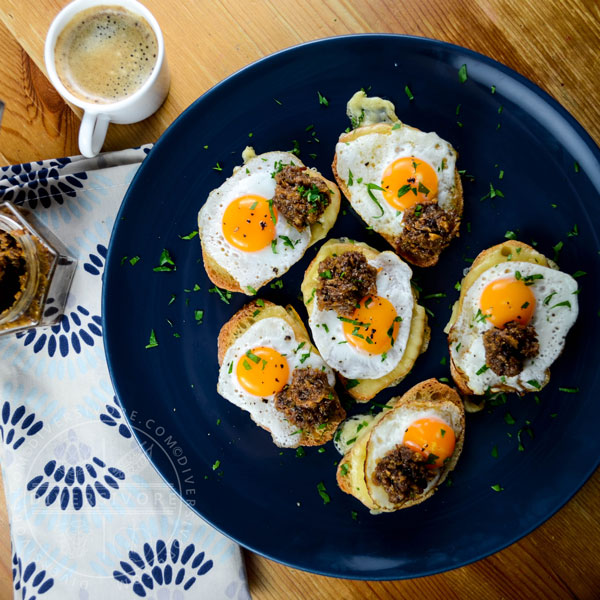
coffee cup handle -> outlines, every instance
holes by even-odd
[[[79,134],[79,147],[82,154],[86,157],[91,158],[96,156],[100,151],[105,139],[110,120],[108,116],[102,114],[92,113],[86,111],[83,116],[80,127]]]

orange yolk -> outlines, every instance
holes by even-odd
[[[248,194],[237,198],[228,205],[223,215],[222,226],[225,239],[233,246],[245,252],[252,252],[260,250],[268,246],[275,237],[275,227],[277,219],[277,212],[275,207],[265,198],[261,196]]]
[[[445,460],[452,456],[455,446],[456,439],[453,429],[444,421],[436,418],[426,417],[414,421],[407,429],[404,435],[403,441],[403,445],[407,446],[413,450],[419,452],[428,458],[428,462],[433,468],[443,466]]]
[[[377,296],[369,296],[362,299],[351,318],[340,317],[343,323],[343,330],[347,341],[354,346],[372,354],[380,355],[391,348],[397,336],[400,320],[394,307],[387,299]]]
[[[418,203],[436,198],[438,189],[438,179],[434,169],[429,163],[414,157],[402,157],[389,164],[383,174],[381,186],[384,190],[382,193],[385,200],[394,208],[403,211]]]
[[[489,321],[496,327],[503,328],[505,324],[511,321],[515,321],[525,327],[532,318],[536,304],[535,296],[529,287],[521,280],[510,277],[495,280],[488,284],[482,292],[480,300],[480,309],[483,315],[489,316]]]
[[[257,347],[248,351],[241,357],[236,366],[236,376],[241,386],[249,393],[255,396],[265,397],[270,396],[282,390],[289,378],[289,367],[286,358],[276,350],[268,347]]]

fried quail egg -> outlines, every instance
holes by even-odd
[[[403,356],[409,336],[414,305],[415,304],[410,281],[413,272],[394,252],[386,251],[369,260],[369,264],[378,270],[376,281],[377,294],[362,299],[351,318],[341,316],[333,309],[322,310],[315,306],[309,317],[309,321],[315,344],[327,364],[347,378],[352,379],[374,379],[384,376],[394,369]]]
[[[574,323],[578,315],[577,284],[573,277],[555,269],[528,262],[508,261],[496,265],[484,271],[468,289],[463,302],[463,308],[449,334],[450,351],[453,363],[463,373],[473,394],[483,394],[489,389],[494,390],[501,386],[520,392],[538,391],[547,381],[547,370],[562,351],[568,331]],[[512,320],[522,326],[533,325],[539,345],[539,354],[533,358],[525,358],[522,370],[517,376],[498,376],[486,364],[486,355],[483,340],[483,332],[494,327],[501,328]]]
[[[387,454],[398,446],[406,446],[425,457],[430,468],[435,471],[422,493],[426,494],[430,489],[436,486],[442,472],[441,468],[449,461],[454,452],[457,439],[461,431],[461,416],[457,410],[444,410],[433,405],[429,408],[419,408],[404,406],[390,412],[372,429],[366,448],[365,472],[372,475],[378,464]],[[365,479],[369,495],[383,509],[391,509],[395,506],[390,501],[388,494],[382,486],[376,483],[372,477],[367,476]]]
[[[396,237],[400,231],[404,211],[419,203],[436,200],[443,210],[453,209],[453,201],[456,189],[455,178],[456,153],[452,146],[433,132],[426,133],[398,122],[394,125],[376,126],[364,134],[355,135],[360,129],[343,136],[336,146],[336,167],[338,179],[345,181],[352,206],[368,225],[380,234]]]
[[[276,317],[269,317],[257,321],[230,346],[225,354],[219,374],[217,389],[219,394],[237,406],[249,412],[254,422],[270,431],[274,441],[279,447],[296,447],[298,443],[298,427],[287,421],[274,405],[274,396],[291,382],[294,369],[311,368],[324,371],[331,386],[335,385],[335,376],[320,356],[312,351],[307,343],[298,341],[291,326],[283,319]]]
[[[268,281],[283,274],[302,257],[310,242],[311,234],[309,227],[299,232],[278,212],[272,201],[276,186],[274,175],[280,164],[304,166],[293,154],[282,152],[269,152],[250,159],[219,187],[210,193],[198,216],[199,230],[203,248],[217,264],[233,278],[244,292],[252,294]]]

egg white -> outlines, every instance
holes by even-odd
[[[199,232],[205,249],[216,262],[233,277],[244,291],[257,290],[268,281],[283,274],[302,257],[310,242],[311,232],[309,227],[300,232],[291,225],[282,214],[278,212],[276,227],[276,253],[270,245],[261,250],[253,252],[245,252],[231,245],[225,238],[222,228],[223,215],[229,204],[238,197],[249,194],[262,196],[269,200],[274,196],[276,184],[273,174],[276,170],[275,163],[281,161],[284,165],[292,164],[303,166],[301,162],[292,154],[284,152],[270,152],[252,158],[243,166],[238,168],[221,186],[210,193],[198,216]],[[293,247],[283,242],[285,237],[292,241]]]
[[[465,297],[462,310],[450,333],[450,352],[455,365],[463,372],[468,381],[468,386],[476,394],[484,394],[487,389],[493,389],[502,383],[522,392],[536,391],[544,382],[546,377],[545,372],[562,351],[568,331],[574,323],[578,314],[577,282],[569,275],[557,270],[527,262],[510,261],[496,265],[482,273],[469,289]],[[486,362],[482,333],[494,326],[487,319],[477,318],[481,295],[485,287],[494,280],[516,275],[517,270],[523,278],[533,275],[542,275],[543,279],[535,279],[530,288],[535,297],[536,307],[530,323],[535,329],[539,345],[539,355],[524,361],[523,371],[515,376],[501,378],[490,369],[478,374]],[[569,302],[570,306],[555,306],[563,302]]]
[[[254,422],[270,431],[274,441],[279,447],[294,447],[298,445],[298,427],[286,420],[285,416],[274,407],[274,395],[264,397],[251,395],[240,385],[236,375],[236,365],[248,350],[261,346],[272,348],[285,356],[289,366],[289,378],[286,383],[290,384],[294,369],[309,367],[324,371],[331,386],[335,384],[334,372],[328,367],[320,356],[310,351],[310,346],[307,342],[300,349],[292,327],[283,319],[276,317],[268,317],[255,323],[229,347],[225,355],[220,369],[217,390],[219,394],[237,406],[249,412]]]
[[[437,199],[439,206],[445,210],[451,209],[455,186],[455,173],[456,153],[452,146],[433,132],[426,133],[400,123],[398,128],[392,129],[389,134],[379,133],[365,134],[347,142],[338,142],[336,146],[337,168],[338,176],[346,182],[351,196],[350,201],[353,207],[366,223],[379,233],[397,236],[401,228],[403,212],[388,204],[380,190],[371,189],[371,193],[378,202],[382,209],[370,197],[367,184],[381,185],[383,174],[387,167],[396,159],[413,156],[429,163],[438,176],[438,190]]]
[[[402,444],[405,433],[412,423],[420,419],[430,418],[439,419],[449,427],[453,429],[456,439],[459,438],[461,428],[460,421],[460,414],[456,411],[447,411],[434,407],[427,409],[419,409],[405,406],[391,411],[372,429],[367,445],[367,449],[365,467],[366,481],[370,496],[381,508],[393,509],[394,505],[390,502],[388,494],[382,486],[378,485],[371,479],[378,463],[386,454],[397,446]],[[429,482],[423,492],[424,494],[436,485],[442,473],[442,469],[437,469],[436,475]]]
[[[387,299],[394,307],[401,319],[395,343],[387,352],[385,360],[381,354],[371,354],[347,342],[343,330],[343,324],[335,310],[320,310],[315,299],[309,322],[315,344],[327,364],[347,378],[352,379],[376,379],[385,375],[392,371],[400,361],[406,348],[411,325],[414,303],[410,280],[412,275],[411,269],[394,252],[384,251],[367,263],[379,270],[376,279],[377,295]]]

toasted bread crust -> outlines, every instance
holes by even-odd
[[[428,379],[412,387],[403,396],[393,398],[387,403],[392,405],[392,409],[382,411],[376,418],[369,430],[360,437],[339,463],[336,475],[338,485],[342,491],[354,496],[373,511],[382,512],[391,512],[419,504],[434,494],[457,464],[464,444],[465,424],[465,416],[463,403],[458,393],[452,388],[434,379]],[[456,440],[455,450],[450,461],[442,467],[440,476],[435,486],[415,498],[406,500],[390,510],[381,507],[373,500],[368,491],[369,486],[367,479],[371,474],[365,472],[365,464],[368,453],[367,449],[371,432],[394,411],[404,407],[421,408],[430,408],[437,406],[455,412],[459,417],[459,430]]]
[[[393,125],[386,123],[378,123],[376,124],[359,127],[347,133],[343,133],[339,139],[340,143],[350,142],[364,135],[376,133],[385,134],[391,134]],[[437,264],[441,253],[428,257],[421,258],[406,254],[398,250],[395,237],[378,232],[392,247],[396,253],[408,262],[420,267],[429,267]],[[454,194],[450,200],[452,208],[460,221],[462,217],[464,203],[462,182],[457,169],[455,167],[454,174]],[[332,171],[339,187],[342,192],[352,205],[352,195],[345,180],[340,177],[337,168],[337,153],[334,157],[332,165]],[[404,124],[403,127],[417,131],[418,129]]]
[[[307,168],[305,173],[309,176],[322,181],[327,185],[329,192],[329,203],[318,222],[310,226],[311,237],[307,249],[318,241],[324,238],[335,223],[340,208],[341,194],[336,184],[326,178],[314,169]],[[204,267],[211,282],[221,288],[234,292],[240,292],[250,296],[253,295],[249,290],[243,289],[230,273],[219,264],[210,253],[202,238],[202,234],[200,230],[200,238]],[[264,282],[263,286],[277,277],[284,274],[279,274]],[[300,160],[294,157],[294,161],[300,166],[304,166]]]
[[[349,395],[359,402],[367,402],[383,389],[398,384],[408,374],[419,355],[425,351],[429,342],[430,332],[425,311],[417,302],[417,294],[413,288],[414,309],[408,343],[402,359],[391,372],[384,376],[376,379],[357,379],[357,384],[352,387],[347,387],[348,380],[338,373],[338,375]],[[351,242],[343,239],[330,239],[323,245],[307,269],[301,287],[305,306],[309,315],[311,314],[316,302],[313,296],[313,290],[318,286],[318,266],[322,260],[335,254],[339,255],[346,251],[353,250],[363,253],[367,260],[372,260],[381,253],[363,242]]]
[[[230,320],[224,324],[219,333],[217,342],[218,352],[218,363],[221,368],[226,353],[231,345],[254,324],[263,319],[273,317],[281,318],[288,323],[293,330],[297,342],[305,342],[306,348],[310,347],[311,353],[319,355],[318,351],[311,343],[308,332],[298,314],[293,307],[289,305],[284,308],[267,300],[262,301],[264,305],[260,305],[255,299],[247,304],[234,314]],[[331,440],[340,421],[330,424],[325,428],[312,431],[303,431],[298,437],[298,446],[312,446],[321,445]],[[341,420],[345,419],[345,412],[342,408]],[[258,309],[258,314],[254,315]]]
[[[556,268],[556,264],[529,245],[515,240],[508,240],[482,251],[473,262],[469,271],[462,281],[459,299],[454,305],[451,318],[444,330],[448,335],[449,351],[455,342],[453,338],[453,329],[459,315],[462,311],[464,300],[469,289],[482,273],[495,265],[514,260],[517,255],[519,261],[532,263],[551,268]],[[463,395],[477,395],[469,386],[468,379],[460,368],[455,364],[450,350],[450,371],[455,384]],[[505,384],[499,384],[493,391],[500,391],[522,393],[518,390]],[[540,388],[548,383],[550,376],[549,369],[545,374],[545,379]]]

